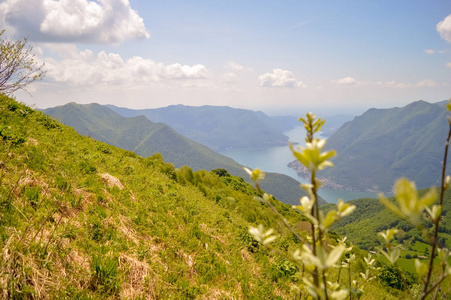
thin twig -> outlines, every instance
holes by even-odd
[[[427,276],[424,285],[422,293],[420,299],[424,300],[426,297],[433,289],[428,292],[427,290],[429,285],[433,268],[433,262],[437,246],[437,242],[440,219],[439,216],[434,222],[434,234],[432,240],[432,251],[431,249],[429,264]],[[449,129],[448,136],[446,140],[445,151],[442,169],[441,186],[440,199],[439,203],[441,207],[443,204],[445,188],[445,182],[446,178],[445,177],[447,160],[449,144],[451,137],[451,121],[449,121]],[[434,289],[436,286],[434,284]]]

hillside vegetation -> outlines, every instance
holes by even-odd
[[[97,104],[80,105],[75,103],[70,103],[65,105],[43,110],[47,114],[56,118],[65,124],[74,128],[81,134],[123,149],[132,151],[141,156],[146,157],[159,153],[163,155],[165,161],[173,163],[176,169],[186,165],[195,171],[202,170],[210,170],[221,168],[228,170],[230,174],[244,178],[248,181],[248,176],[241,165],[233,160],[183,136],[165,124],[152,122],[142,116],[130,117],[124,117],[116,113],[108,107]],[[297,204],[299,198],[305,195],[304,191],[299,188],[299,182],[286,175],[272,173],[268,173],[263,188],[271,190],[280,201],[290,204]],[[326,202],[321,199],[322,203]]]
[[[383,246],[383,241],[376,233],[392,228],[396,228],[400,230],[396,237],[399,243],[409,245],[417,241],[427,243],[417,229],[391,212],[382,205],[378,199],[358,199],[347,202],[356,206],[355,211],[350,216],[346,216],[333,225],[332,229],[339,234],[347,237],[361,248],[371,250],[379,246]],[[442,246],[446,246],[451,248],[451,192],[448,190],[445,194],[444,204],[442,210],[443,219],[440,226],[439,238]],[[427,218],[423,223],[423,227],[432,230],[432,222]],[[325,211],[332,207],[330,203],[321,208]],[[424,194],[428,190],[424,190],[420,193]]]

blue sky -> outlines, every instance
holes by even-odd
[[[46,0],[33,0],[34,4],[31,8],[28,0],[2,0],[0,4],[0,25],[17,38],[28,36],[40,61],[45,62],[47,73],[46,79],[29,87],[32,97],[25,93],[17,93],[17,99],[43,108],[72,102],[85,103],[95,102],[135,108],[161,107],[173,104],[198,105],[225,105],[264,111],[269,114],[302,114],[308,110],[326,114],[341,112],[360,113],[371,107],[386,107],[401,106],[420,99],[435,102],[451,98],[451,3],[446,1],[208,1]]]

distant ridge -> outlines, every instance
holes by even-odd
[[[281,133],[293,127],[292,119],[282,118],[272,118],[261,112],[257,112],[249,110],[232,108],[227,106],[199,106],[199,107],[180,105],[173,105],[161,108],[136,110],[108,105],[107,106],[120,115],[127,117],[132,117],[141,115],[146,117],[153,122],[162,122],[173,128],[179,133],[216,151],[220,151],[233,148],[236,149],[240,148],[261,147],[279,145],[288,145],[288,137]]]

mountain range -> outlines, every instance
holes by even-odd
[[[250,110],[233,108],[225,106],[196,106],[174,105],[153,109],[144,109],[136,110],[108,105],[112,110],[125,117],[144,116],[154,122],[161,122],[166,124],[184,136],[210,148],[218,152],[223,150],[243,148],[288,145],[288,137],[281,132],[292,128],[292,119],[280,118],[272,118],[263,113]]]
[[[160,152],[165,160],[172,163],[177,168],[187,165],[195,171],[202,170],[209,170],[221,168],[226,169],[229,173],[243,178],[249,182],[249,175],[244,171],[243,166],[233,160],[183,136],[167,125],[162,123],[154,123],[143,116],[125,117],[118,114],[108,107],[97,104],[80,105],[75,103],[70,103],[65,105],[43,110],[43,112],[59,120],[63,123],[74,128],[81,134],[123,149],[132,151],[141,156],[147,157]],[[273,194],[276,198],[285,203],[298,204],[300,199],[305,193],[299,186],[299,182],[289,176],[269,172],[261,184],[262,188]],[[234,135],[239,136],[241,131]],[[323,199],[319,200],[324,203]]]

